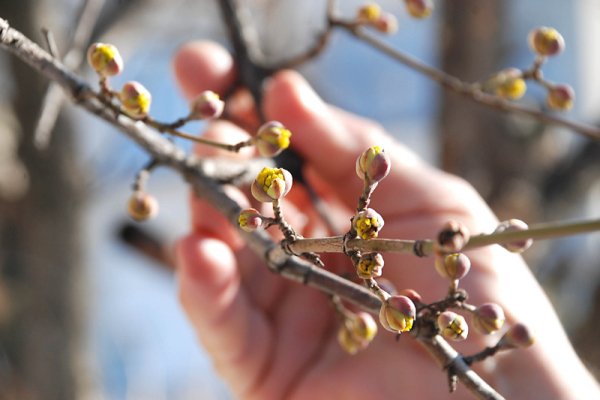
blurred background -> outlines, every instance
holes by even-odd
[[[124,210],[135,174],[148,160],[146,155],[114,129],[66,102],[50,135],[36,128],[48,85],[39,75],[4,51],[0,54],[0,399],[230,399],[179,310],[168,248],[188,230],[187,187],[176,174],[159,168],[152,176],[147,189],[160,200],[160,215],[142,228],[160,244],[153,259],[126,244],[137,237]],[[529,223],[600,216],[600,146],[573,133],[530,120],[491,111],[444,90],[413,71],[391,61],[343,32],[335,32],[327,51],[299,68],[328,102],[373,119],[427,160],[472,182],[501,218],[521,218]],[[590,0],[440,0],[432,17],[421,22],[409,18],[400,0],[385,0],[378,2],[399,19],[399,32],[385,39],[399,49],[468,81],[478,81],[507,66],[527,68],[534,59],[525,39],[532,28],[543,25],[557,28],[566,39],[566,50],[543,67],[546,79],[572,84],[577,94],[576,105],[565,117],[596,124],[600,107],[600,3]],[[43,43],[42,27],[53,33],[61,57],[81,30],[75,29],[84,4],[93,19],[85,24],[93,39],[117,44],[125,60],[125,73],[112,80],[114,88],[131,79],[141,81],[153,94],[152,115],[158,120],[172,121],[187,113],[187,105],[175,85],[169,61],[179,46],[192,39],[211,39],[230,47],[216,1],[160,0],[0,0],[0,16],[39,43]],[[597,375],[600,370],[600,274],[600,234],[537,243],[525,256],[555,305],[579,353]],[[281,61],[310,47],[325,25],[326,0],[251,0],[243,2],[256,26],[262,49],[272,62]],[[522,102],[544,109],[545,91],[531,85]],[[362,1],[339,0],[339,13],[351,18]],[[70,62],[91,84],[95,79],[88,68],[79,66],[76,54]],[[188,132],[200,132],[202,123],[185,127]]]

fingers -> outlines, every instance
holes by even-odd
[[[211,90],[217,93],[221,94],[225,93],[235,80],[234,62],[230,54],[222,47],[212,42],[204,41],[198,41],[189,43],[180,48],[174,58],[173,67],[178,84],[185,95],[190,99],[199,93],[204,90]]]
[[[252,306],[242,285],[236,260],[230,248],[222,241],[197,234],[193,234],[180,240],[177,246],[176,253],[178,265],[177,274],[179,286],[179,297],[184,309],[204,347],[215,361],[215,366],[232,387],[237,396],[242,396],[252,390],[269,356],[273,333],[264,315]]]

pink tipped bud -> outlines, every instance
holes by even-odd
[[[530,32],[528,39],[530,46],[535,53],[541,56],[551,56],[556,55],[563,51],[565,47],[564,37],[555,29],[548,27],[539,27]]]
[[[140,191],[135,191],[130,198],[128,202],[127,209],[129,214],[134,220],[139,222],[147,220],[152,218],[156,216],[158,212],[159,206],[157,200],[152,196],[144,192]]]
[[[353,227],[356,231],[358,236],[363,239],[372,239],[377,237],[379,232],[384,225],[384,221],[380,214],[378,214],[375,210],[368,208],[357,213],[352,220]]]
[[[396,333],[400,333],[408,331],[412,329],[416,315],[416,308],[413,302],[408,297],[399,295],[389,297],[386,301],[383,302],[379,316],[380,322],[385,329]]]
[[[502,308],[498,305],[494,303],[485,303],[478,307],[475,312],[472,319],[473,327],[478,333],[486,335],[491,334],[502,328],[505,320],[505,316]]]
[[[256,209],[252,208],[248,208],[241,211],[238,219],[238,223],[241,229],[245,231],[250,232],[254,231],[261,227],[263,222],[263,217]]]
[[[499,224],[494,233],[510,232],[519,231],[523,231],[528,229],[528,225],[524,222],[520,220],[516,219],[509,219],[511,220],[504,221]],[[501,245],[511,252],[520,253],[528,249],[532,244],[534,240],[527,238],[523,239],[514,241],[507,243]]]
[[[275,121],[271,121],[262,125],[259,129],[256,136],[256,147],[261,156],[266,157],[272,157],[276,156],[289,147],[290,143],[290,138],[292,135],[291,131],[285,128],[280,122]]]
[[[356,161],[356,172],[360,179],[364,179],[371,183],[375,183],[380,181],[388,175],[391,167],[391,162],[389,157],[386,153],[384,149],[379,146],[371,146],[360,155]]]
[[[89,65],[100,75],[104,77],[113,76],[119,74],[123,69],[123,61],[118,50],[114,45],[102,43],[94,43],[88,48],[87,57]]]
[[[271,202],[283,198],[291,189],[293,181],[291,174],[286,170],[282,168],[271,168],[265,167],[262,170],[254,181],[251,186],[251,192],[255,199],[261,202]]]
[[[434,8],[432,0],[405,0],[405,5],[408,12],[412,17],[420,19],[426,18],[431,15]]]
[[[382,273],[382,269],[384,265],[384,261],[383,256],[379,253],[368,253],[362,255],[356,266],[356,270],[359,277],[363,279],[378,278]]]
[[[525,348],[531,346],[535,341],[531,331],[527,326],[521,323],[517,323],[508,330],[501,339],[500,343],[503,347],[510,348]]]
[[[438,235],[437,243],[439,250],[445,253],[458,253],[466,244],[470,238],[470,233],[464,224],[454,221],[449,221],[444,226]]]
[[[190,104],[190,110],[189,119],[201,119],[218,118],[222,113],[224,109],[224,102],[220,99],[219,95],[209,90],[200,93]]]
[[[461,341],[467,338],[468,334],[468,325],[465,319],[460,315],[451,311],[444,311],[438,316],[437,320],[438,326],[443,337],[452,340],[457,341]]]
[[[572,87],[566,84],[558,84],[549,89],[546,100],[547,104],[551,109],[563,111],[571,109],[573,105],[575,98],[575,93]]]
[[[123,110],[132,118],[139,119],[146,117],[150,109],[151,101],[151,94],[143,85],[135,81],[131,81],[124,84],[119,95]]]
[[[443,277],[452,280],[462,279],[469,272],[471,265],[469,258],[462,253],[454,253],[437,257],[435,261],[435,267],[438,273]]]

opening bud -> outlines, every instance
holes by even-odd
[[[562,36],[556,29],[549,27],[538,27],[530,32],[528,39],[530,46],[535,53],[541,56],[553,56],[558,54],[564,50],[565,46],[564,38]]]
[[[256,142],[255,142],[257,149],[261,156],[266,157],[272,157],[276,156],[289,147],[290,143],[290,138],[292,135],[291,131],[287,129],[278,121],[271,121],[262,125],[259,129],[255,138]]]
[[[563,111],[571,109],[573,105],[575,98],[575,93],[573,89],[570,85],[564,84],[558,84],[549,89],[546,100],[547,104],[551,109]]]
[[[159,206],[157,200],[152,196],[144,192],[140,191],[135,191],[130,198],[128,202],[127,209],[128,213],[134,220],[139,222],[147,220],[152,218],[156,216],[158,212]]]
[[[286,170],[282,168],[272,168],[264,167],[251,185],[251,192],[255,199],[261,202],[271,202],[283,198],[291,189],[293,181],[291,174]]]
[[[356,231],[358,236],[363,239],[367,240],[368,239],[376,238],[379,232],[384,225],[384,221],[380,214],[378,214],[375,210],[368,208],[357,213],[352,220],[353,227]]]
[[[383,256],[379,253],[368,253],[363,255],[357,264],[356,268],[358,276],[363,279],[367,279],[380,277],[382,273],[382,269],[384,265],[384,261]]]
[[[119,96],[124,112],[132,118],[139,119],[146,117],[150,109],[151,101],[151,94],[143,85],[135,81],[131,81],[124,84],[119,95]]]
[[[473,316],[472,323],[473,327],[478,333],[486,335],[491,334],[502,328],[505,320],[505,316],[502,308],[498,305],[494,303],[485,303],[477,308]]]
[[[462,279],[469,272],[471,265],[470,259],[462,253],[451,253],[453,254],[444,255],[437,257],[435,261],[435,267],[438,273],[443,277],[452,280]]]
[[[356,161],[356,172],[358,177],[371,183],[375,183],[380,181],[388,175],[391,167],[391,162],[389,157],[381,146],[371,146],[358,157]]]
[[[500,342],[501,346],[507,348],[525,348],[531,346],[535,341],[531,331],[527,326],[521,323],[517,323],[508,330],[501,339]]]
[[[405,0],[405,4],[407,12],[414,18],[422,19],[426,18],[431,15],[434,7],[432,0]]]
[[[466,245],[470,238],[470,234],[465,225],[456,221],[449,221],[444,225],[437,238],[437,244],[440,251],[446,253],[458,253]]]
[[[468,335],[468,325],[464,317],[458,314],[451,311],[444,311],[439,315],[437,319],[438,327],[442,336],[448,339],[456,341],[461,341],[466,339]]]
[[[380,32],[386,34],[390,34],[395,33],[398,29],[398,23],[397,19],[393,14],[385,12],[380,17],[373,25],[374,28]]]
[[[262,226],[263,220],[263,216],[256,209],[252,208],[248,208],[241,211],[238,218],[238,223],[241,229],[247,232],[251,232],[256,230]]]
[[[511,219],[506,221],[501,222],[497,228],[495,229],[494,233],[510,232],[517,231],[523,231],[528,229],[528,225],[524,222],[520,220],[516,219]],[[511,252],[520,253],[528,249],[532,244],[533,240],[529,238],[524,239],[513,241],[508,243],[504,243],[501,245]]]
[[[523,75],[521,70],[514,68],[508,68],[496,74],[492,79],[492,83],[495,88],[496,95],[500,97],[512,100],[516,100],[521,98],[525,94],[527,87],[525,80],[523,79]]]
[[[387,330],[396,333],[400,333],[408,331],[412,329],[416,315],[416,308],[413,302],[408,297],[400,295],[396,295],[388,298],[383,302],[379,316],[381,325]]]
[[[200,93],[190,104],[190,110],[189,119],[201,119],[218,118],[222,113],[224,109],[224,102],[220,98],[218,94],[209,90],[207,90]]]
[[[117,48],[113,44],[98,43],[94,43],[88,48],[87,57],[89,65],[101,76],[105,77],[117,75],[123,70],[123,61]]]

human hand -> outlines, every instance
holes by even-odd
[[[234,228],[207,203],[192,198],[192,232],[180,241],[177,248],[180,299],[200,340],[213,359],[216,367],[238,397],[262,399],[297,398],[407,398],[436,399],[448,397],[446,374],[408,334],[397,343],[394,335],[382,330],[368,349],[354,356],[346,355],[336,341],[336,319],[327,297],[317,291],[286,280],[270,272],[262,262],[248,250]],[[286,70],[274,76],[265,89],[263,111],[268,119],[280,121],[293,132],[292,146],[306,161],[305,178],[330,205],[332,218],[345,230],[363,185],[355,175],[354,163],[358,155],[370,145],[381,145],[391,157],[392,171],[376,190],[371,204],[385,219],[386,224],[379,237],[414,239],[434,237],[446,221],[453,219],[466,224],[472,233],[490,232],[497,226],[497,220],[474,190],[463,181],[426,165],[408,150],[391,139],[375,124],[325,104],[298,74]],[[576,398],[598,388],[574,353],[548,301],[521,258],[497,246],[468,252],[473,265],[470,274],[460,283],[469,293],[471,303],[496,302],[504,308],[509,324],[522,320],[536,333],[537,341],[532,348],[498,356],[477,369],[490,384],[508,398]],[[175,60],[175,72],[183,91],[190,97],[206,88],[223,94],[236,78],[231,57],[221,48],[205,42],[182,47]],[[401,289],[410,287],[421,294],[425,302],[439,300],[447,292],[447,282],[438,276],[430,258],[420,259],[410,255],[387,254],[384,276]],[[325,229],[300,185],[295,185],[283,205],[286,218],[306,237],[326,235]],[[247,137],[242,130],[227,122],[215,122],[204,135],[231,143]],[[481,350],[489,338],[473,336],[456,347],[466,354]],[[338,269],[348,261],[339,256],[324,257],[326,265]],[[243,191],[230,187],[229,192],[244,205],[250,204]],[[250,111],[241,106],[233,112],[246,120]],[[199,154],[210,155],[222,152],[201,148]],[[246,151],[229,157],[249,157]]]

